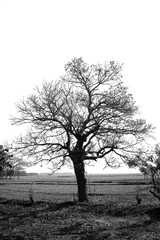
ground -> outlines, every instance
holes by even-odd
[[[19,200],[9,200],[1,199],[0,206],[0,239],[12,240],[31,240],[42,239],[46,240],[57,239],[69,239],[67,240],[75,239],[79,240],[86,239],[91,239],[96,240],[107,239],[114,240],[126,239],[143,240],[141,239],[154,240],[160,240],[160,230],[159,226],[160,216],[160,211],[159,204],[149,204],[149,200],[148,198],[148,204],[131,204],[133,196],[132,195],[130,200],[128,195],[127,198],[117,195],[114,199],[108,196],[108,201],[105,203],[96,203],[80,204],[72,202],[57,203],[38,201],[31,206],[29,201]]]
[[[123,186],[119,185],[120,192],[114,193],[116,192],[105,194],[101,194],[97,191],[90,193],[89,197],[90,203],[78,203],[71,198],[68,202],[68,198],[61,198],[58,201],[52,198],[43,200],[37,198],[33,205],[28,199],[8,198],[0,198],[0,240],[66,240],[105,240],[119,240],[123,239],[136,240],[160,240],[160,202],[152,196],[149,192],[143,192],[139,195],[142,199],[141,204],[137,204],[135,196],[133,193],[124,194],[126,189],[130,189],[132,186],[125,184],[122,192]],[[118,189],[118,185],[114,185],[111,186],[114,190],[114,186]],[[2,186],[1,191],[4,190],[4,186]]]

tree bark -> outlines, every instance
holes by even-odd
[[[87,192],[86,183],[87,181],[85,177],[85,172],[84,163],[82,162],[77,164],[75,162],[74,165],[74,169],[77,182],[78,192],[78,201],[81,202],[88,202]]]

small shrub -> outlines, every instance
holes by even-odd
[[[136,192],[136,198],[137,204],[141,204],[142,199],[140,191],[140,186],[138,186]]]
[[[31,204],[34,204],[34,183],[33,181],[30,185],[28,193],[29,199]]]

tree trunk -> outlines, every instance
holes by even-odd
[[[75,164],[74,162],[74,169],[77,182],[78,190],[78,201],[81,202],[88,202],[87,191],[86,186],[86,182],[87,182],[85,177],[85,173],[84,164],[83,162],[81,163]]]

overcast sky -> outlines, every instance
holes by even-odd
[[[124,64],[123,77],[125,84],[133,95],[135,100],[140,108],[141,116],[158,128],[155,133],[158,142],[160,139],[160,90],[159,86],[160,78],[160,4],[159,0],[53,0],[0,0],[0,108],[1,112],[0,127],[0,142],[12,139],[19,130],[10,125],[9,115],[16,113],[15,102],[31,93],[36,85],[40,86],[44,80],[57,80],[60,76],[64,74],[64,65],[69,61],[75,57],[81,57],[88,63],[103,63],[106,61],[114,60]]]

